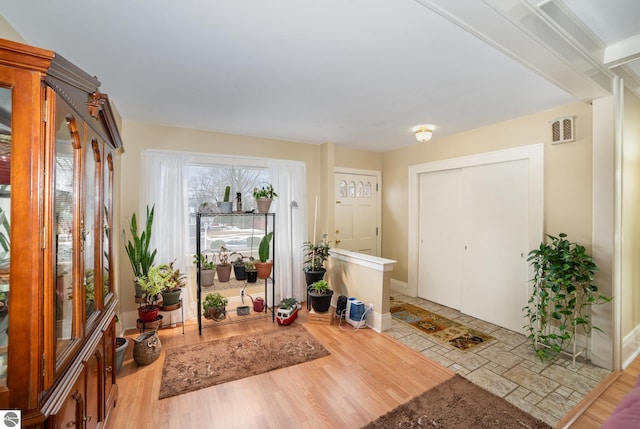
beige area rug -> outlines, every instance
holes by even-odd
[[[455,375],[450,379],[446,381],[373,421],[361,429],[418,428],[463,429],[474,428],[503,429],[552,428],[548,424],[530,415],[503,399],[479,387],[459,375]]]
[[[425,309],[412,304],[400,302],[392,302],[390,312],[393,318],[404,322],[425,333],[438,342],[449,345],[458,349],[464,351],[491,340],[493,337],[480,331],[463,325]]]
[[[301,324],[293,326],[284,326],[256,334],[235,336],[166,350],[165,355],[159,399],[165,398],[294,365],[326,356],[330,354]]]

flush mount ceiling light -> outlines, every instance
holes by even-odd
[[[433,131],[433,127],[430,125],[420,125],[413,127],[412,130],[414,132],[416,140],[419,142],[426,142],[430,140],[432,136]]]

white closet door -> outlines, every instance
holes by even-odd
[[[419,229],[419,251],[418,296],[457,309],[461,306],[461,288],[462,272],[459,266],[463,256],[462,247],[462,232],[460,226],[463,217],[462,202],[462,169],[453,169],[420,174]]]
[[[526,257],[528,242],[528,160],[517,160],[464,168],[463,198],[465,206],[463,227],[464,255],[462,260],[463,288],[460,310],[464,313],[521,333],[524,322],[522,308],[526,305],[528,276]]]

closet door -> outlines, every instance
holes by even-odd
[[[464,288],[460,310],[464,313],[521,333],[524,323],[522,309],[527,303],[527,265],[526,258],[528,242],[528,161],[524,159],[465,168],[463,192],[465,220],[462,228],[464,236],[463,280]]]
[[[418,296],[459,310],[461,304],[462,271],[461,264],[463,255],[462,232],[460,226],[465,215],[463,210],[462,169],[453,169],[420,174],[420,194],[419,211],[420,209]]]

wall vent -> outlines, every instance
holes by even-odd
[[[575,117],[573,116],[568,116],[564,117],[558,118],[551,121],[552,141],[552,144],[556,144],[570,142],[575,141],[574,121]]]

